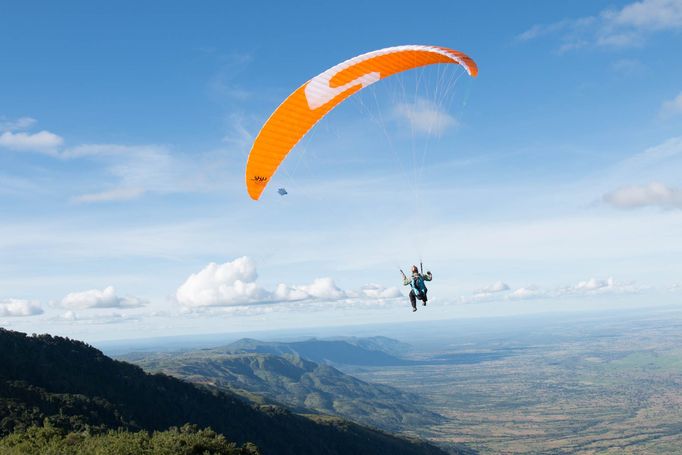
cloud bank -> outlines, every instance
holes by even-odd
[[[193,309],[211,307],[223,307],[306,301],[339,301],[347,299],[390,299],[403,296],[397,288],[386,288],[377,284],[369,284],[356,291],[345,291],[339,288],[330,277],[317,278],[308,284],[278,284],[274,291],[270,291],[257,284],[258,276],[255,263],[251,258],[244,256],[222,264],[210,263],[200,271],[189,276],[176,292],[176,299],[184,308]]]
[[[611,277],[604,279],[593,277],[575,284],[550,288],[544,288],[533,284],[513,289],[501,281],[484,288],[474,291],[474,296],[460,297],[460,303],[470,303],[515,301],[537,299],[554,299],[568,297],[585,297],[609,294],[629,294],[638,293],[647,288],[628,282],[619,282]]]

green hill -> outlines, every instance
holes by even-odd
[[[35,425],[41,426],[46,422],[51,426],[69,431],[103,432],[108,429],[143,430],[165,430],[188,423],[211,428],[239,444],[251,442],[257,445],[264,454],[375,454],[379,453],[402,454],[445,454],[442,450],[423,442],[399,438],[335,418],[308,419],[276,406],[257,407],[249,405],[235,395],[193,385],[162,374],[147,374],[139,367],[109,358],[86,343],[48,335],[30,336],[0,328],[0,436]]]
[[[134,362],[146,370],[161,372],[196,383],[213,385],[223,390],[231,390],[258,402],[263,396],[267,401],[280,403],[301,412],[316,411],[325,414],[335,415],[388,431],[410,431],[416,426],[426,426],[441,423],[444,417],[427,410],[420,402],[424,399],[389,386],[369,383],[345,374],[329,365],[312,362],[295,355],[286,354],[280,355],[247,353],[241,354],[226,354],[220,351],[203,350],[184,353],[138,356]]]

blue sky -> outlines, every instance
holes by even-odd
[[[677,57],[682,44],[682,0],[517,2],[362,2],[342,7],[318,2],[203,2],[199,5],[182,2],[5,2],[0,20],[0,271],[0,325],[19,330],[63,334],[88,340],[434,318],[463,317],[679,303],[682,242],[682,61]],[[292,153],[260,202],[249,200],[243,184],[246,155],[263,121],[291,91],[326,68],[363,52],[401,44],[433,44],[459,49],[478,61],[480,76],[472,81],[455,68],[432,68],[406,73],[366,89],[325,118]],[[434,273],[431,308],[411,314],[396,270],[421,258]],[[420,130],[423,122],[444,122],[436,135]],[[444,97],[437,90],[456,80],[454,90]],[[274,193],[280,185],[290,192],[285,198]]]

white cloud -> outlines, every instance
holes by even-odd
[[[339,289],[331,278],[318,278],[308,285],[293,285],[279,284],[273,294],[274,300],[284,301],[293,300],[315,299],[336,300],[341,299],[347,296],[345,292]]]
[[[95,289],[79,292],[70,293],[61,300],[60,305],[65,308],[74,309],[111,308],[131,308],[143,306],[146,302],[134,297],[123,297],[117,296],[115,290],[111,285],[102,290]]]
[[[630,282],[619,282],[610,277],[606,279],[599,279],[594,277],[587,280],[579,282],[574,286],[566,288],[561,288],[557,291],[559,295],[583,295],[606,294],[627,294],[638,293],[648,288],[645,286],[640,286]]]
[[[660,115],[665,118],[674,116],[675,115],[682,114],[682,91],[676,97],[663,103],[660,111]]]
[[[0,131],[4,132],[9,131],[25,130],[29,128],[35,124],[36,120],[30,117],[22,117],[18,119],[13,121],[0,121]]]
[[[362,287],[359,291],[355,292],[348,292],[349,295],[354,296],[376,299],[389,299],[403,297],[403,296],[399,288],[395,287],[388,287],[388,288],[378,284],[369,284]]]
[[[499,297],[491,293],[483,293],[475,294],[473,299],[462,298],[463,301],[470,302],[485,302],[497,300],[524,300],[541,298],[554,299],[565,297],[572,297],[591,296],[603,294],[623,294],[636,293],[642,291],[645,287],[636,285],[628,282],[618,282],[611,277],[605,279],[601,279],[593,277],[573,285],[548,288],[544,288],[534,285],[518,288],[510,292],[505,292],[509,289],[500,291]]]
[[[3,300],[0,300],[0,317],[12,317],[31,316],[41,314],[43,313],[43,309],[38,302],[20,299],[7,299]]]
[[[185,307],[195,308],[215,306],[226,306],[259,303],[270,300],[271,294],[256,284],[257,274],[254,260],[245,256],[220,265],[212,262],[199,272],[190,276],[178,289],[176,293],[176,300]]]
[[[508,298],[513,299],[525,299],[541,297],[546,293],[536,286],[532,285],[531,286],[519,288],[516,289],[508,295]]]
[[[394,109],[394,114],[399,118],[407,122],[415,132],[427,134],[439,135],[443,133],[448,129],[453,128],[458,126],[458,121],[439,106],[432,101],[424,99],[420,99],[413,103],[401,103],[396,105]]]
[[[635,29],[655,31],[677,29],[682,28],[682,1],[678,0],[642,0],[625,6],[621,10],[609,11],[602,13],[607,20],[614,25],[624,27],[630,27]]]
[[[624,209],[631,209],[652,206],[664,208],[682,208],[682,189],[671,187],[659,182],[654,182],[643,186],[627,186],[608,193],[603,196],[603,201],[614,207]]]
[[[17,132],[7,131],[0,135],[0,146],[8,149],[22,151],[32,151],[54,155],[58,155],[58,149],[63,143],[63,138],[50,132],[44,130],[36,133]]]
[[[478,289],[473,292],[476,294],[486,294],[497,293],[509,290],[511,288],[507,284],[501,281],[496,282],[491,284],[483,288]]]
[[[682,0],[644,0],[631,3],[620,9],[605,10],[596,15],[572,20],[568,19],[551,24],[542,25],[538,23],[516,37],[520,41],[527,41],[550,35],[559,35],[562,42],[560,50],[565,51],[593,45],[607,47],[630,47],[643,45],[648,35],[659,32],[677,30],[682,29]]]
[[[602,280],[594,278],[590,278],[589,280],[579,282],[575,287],[576,290],[580,290],[591,291],[599,289],[608,288],[613,288],[615,285],[615,281],[610,277],[606,280]]]
[[[78,320],[78,316],[77,315],[74,311],[70,310],[61,315],[61,319],[69,321],[74,321]]]

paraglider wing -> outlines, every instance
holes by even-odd
[[[305,83],[289,96],[273,113],[264,125],[255,140],[247,161],[246,172],[246,184],[249,195],[255,200],[259,199],[264,189],[279,166],[289,152],[310,129],[333,108],[350,96],[363,88],[391,75],[422,66],[441,63],[462,65],[470,76],[476,76],[478,71],[475,62],[463,53],[450,49],[436,46],[408,45],[387,48],[363,54],[336,65]]]

